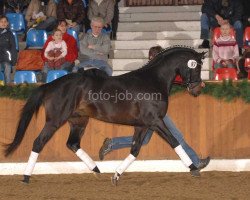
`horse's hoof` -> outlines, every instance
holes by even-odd
[[[20,182],[27,184],[29,183],[30,176],[26,175],[24,175],[24,179]]]
[[[92,171],[95,173],[101,173],[98,167],[96,166]]]
[[[111,180],[112,185],[117,186],[118,182],[118,177],[113,176],[112,175]]]

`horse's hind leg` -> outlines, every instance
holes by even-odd
[[[183,162],[185,166],[190,168],[190,170],[192,170],[197,169],[188,155],[184,150],[180,144],[177,140],[172,134],[166,126],[162,120],[158,121],[160,122],[152,129],[154,130],[166,141],[170,144],[170,145],[175,151],[180,158],[182,162]]]
[[[67,143],[67,147],[75,153],[86,165],[89,169],[90,170],[97,173],[100,173],[100,171],[95,163],[90,157],[80,146],[81,139],[83,135],[89,120],[89,118],[87,117],[74,117],[69,120],[70,128],[70,134]]]
[[[135,131],[134,133],[133,140],[130,153],[129,155],[116,170],[115,175],[112,177],[111,178],[112,183],[116,186],[119,178],[122,174],[134,161],[139,154],[143,141],[147,133],[148,128],[135,127]]]
[[[41,152],[45,145],[51,138],[54,134],[58,128],[58,127],[51,123],[47,122],[46,123],[44,127],[39,135],[35,140],[33,144],[32,152],[31,153],[24,173],[24,178],[23,182],[28,183],[29,183],[29,180],[34,168],[38,157],[40,152]]]

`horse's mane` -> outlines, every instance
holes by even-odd
[[[130,72],[129,74],[133,74],[139,72],[141,72],[147,70],[152,67],[155,66],[155,62],[156,63],[160,60],[167,55],[177,51],[184,50],[184,49],[193,53],[197,53],[194,49],[193,47],[182,45],[174,45],[169,47],[168,47],[164,49],[158,53],[156,55],[152,60],[150,60],[140,68],[136,70]],[[124,74],[120,75],[127,75],[128,73]]]

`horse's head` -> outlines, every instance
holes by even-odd
[[[180,55],[181,59],[179,60],[182,62],[178,68],[180,76],[181,76],[190,94],[194,96],[198,96],[201,92],[202,88],[204,87],[204,83],[202,81],[201,77],[201,73],[202,61],[205,57],[206,52],[199,53],[193,50],[193,52],[189,51],[188,53]]]

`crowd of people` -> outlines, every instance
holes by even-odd
[[[11,0],[1,1],[1,13],[5,14],[9,12],[20,12],[24,14],[27,25],[27,31],[31,28],[46,30],[48,32],[54,32],[48,39],[42,51],[42,56],[44,63],[43,72],[43,82],[49,69],[64,69],[70,72],[76,72],[80,68],[85,68],[89,66],[93,66],[104,70],[108,75],[112,75],[112,69],[108,63],[108,56],[111,45],[110,39],[116,39],[116,33],[119,15],[118,4],[120,0],[90,0],[87,7],[82,0],[61,0],[57,1],[51,0],[25,0],[21,1]],[[245,0],[238,1],[234,0],[205,0],[202,6],[201,25],[201,38],[203,41],[199,48],[210,48],[210,44],[209,39],[211,39],[210,33],[213,28],[219,26],[221,27],[221,36],[214,41],[212,53],[214,62],[214,68],[229,67],[237,67],[245,79],[247,73],[244,67],[238,65],[239,58],[242,56],[244,27],[250,26],[249,1]],[[0,55],[1,68],[5,73],[6,83],[11,82],[10,78],[11,66],[15,65],[16,60],[12,59],[11,62],[6,62],[8,55],[5,53],[9,51],[14,59],[17,53],[14,49],[13,36],[11,40],[4,41],[10,44],[0,43],[5,46],[1,50],[6,52]],[[1,14],[0,26],[1,30],[0,34],[0,38],[6,40],[6,33],[10,34],[8,27],[8,19]],[[84,34],[78,46],[74,38],[67,33],[68,28],[75,30],[78,35],[81,31]],[[235,38],[229,33],[232,26],[236,34]],[[112,38],[104,32],[112,28]],[[58,42],[55,38],[60,34],[62,42]],[[58,57],[53,55],[59,55],[54,53],[54,49],[61,53]],[[58,48],[63,41],[66,44]],[[52,51],[48,54],[47,47]],[[75,62],[78,59],[80,63]],[[240,63],[244,62],[244,59]]]

